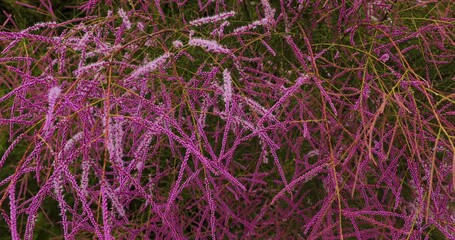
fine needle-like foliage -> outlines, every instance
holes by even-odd
[[[90,0],[79,4],[77,14],[68,20],[59,20],[49,1],[42,0],[34,9],[52,18],[21,29],[10,14],[0,30],[0,139],[7,146],[0,149],[0,238],[13,239],[189,239],[455,239],[455,222],[455,4],[451,1],[409,1],[367,0],[342,1],[270,0],[153,0],[130,1]]]

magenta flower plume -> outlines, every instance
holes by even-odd
[[[188,43],[189,46],[194,46],[201,47],[205,49],[210,52],[219,53],[224,53],[226,54],[230,52],[229,49],[219,44],[215,41],[214,40],[210,40],[198,38],[191,38]]]
[[[234,11],[230,11],[230,12],[221,13],[213,16],[201,18],[191,21],[190,24],[194,26],[199,26],[205,24],[212,23],[225,20],[235,15],[235,13]]]
[[[455,239],[455,126],[454,75],[455,44],[453,5],[448,1],[308,1],[142,0],[76,0],[74,10],[46,0],[37,4],[17,2],[13,11],[7,0],[0,33],[0,237],[7,239],[401,239]]]

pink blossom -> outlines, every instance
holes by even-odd
[[[387,62],[389,59],[389,54],[384,54],[378,59],[383,62]]]
[[[265,18],[263,18],[263,19],[255,21],[250,24],[245,26],[239,27],[233,30],[234,33],[240,33],[244,32],[257,28],[259,26],[267,25],[269,23],[269,19]]]
[[[223,72],[223,99],[226,104],[230,103],[232,100],[232,79],[230,73],[226,68]]]
[[[122,168],[123,166],[123,161],[122,159],[124,155],[123,148],[123,140],[124,136],[123,125],[124,121],[121,119],[116,119],[115,121],[111,118],[109,118],[108,135],[108,139],[107,148],[109,153],[110,159],[112,163],[117,164],[118,167]]]
[[[54,118],[54,113],[53,115],[55,104],[61,92],[61,91],[60,87],[56,86],[49,90],[48,97],[48,102],[49,104],[45,122],[43,128],[43,130],[45,138],[49,136],[50,135],[53,124]]]
[[[125,12],[121,7],[118,11],[119,16],[122,18],[123,22],[123,23],[127,29],[131,29],[131,25],[132,26],[130,21],[128,17],[126,12]]]
[[[80,77],[84,74],[93,70],[99,71],[106,63],[108,62],[102,61],[94,63],[93,63],[79,68],[74,71],[74,75],[79,78]]]
[[[49,90],[48,98],[49,106],[52,107],[56,104],[55,103],[61,92],[61,88],[57,86],[55,86]]]
[[[219,44],[215,41],[213,40],[209,40],[197,38],[192,38],[188,43],[188,45],[193,46],[198,46],[204,48],[208,51],[214,52],[217,53],[227,53],[231,52],[225,47]]]
[[[206,17],[194,20],[190,22],[190,25],[197,26],[198,26],[209,23],[213,23],[219,21],[225,20],[235,15],[235,13],[234,11],[230,11],[230,12],[221,13],[217,15]]]
[[[268,21],[269,23],[273,23],[274,21],[274,17],[276,10],[272,8],[268,0],[261,0],[262,5],[264,9],[265,17]]]
[[[211,35],[215,37],[216,36],[220,37],[221,36],[222,36],[224,32],[224,28],[230,25],[230,22],[226,21],[224,21],[219,27],[211,32]]]
[[[145,26],[143,22],[138,22],[137,24],[137,28],[142,31],[146,30],[145,29]]]
[[[183,47],[183,43],[179,40],[176,40],[172,42],[173,46],[176,48],[182,48]]]
[[[71,137],[66,143],[63,149],[59,154],[59,157],[63,155],[62,154],[66,153],[73,149],[74,145],[80,140],[81,140],[83,136],[83,132],[78,132],[78,133]]]
[[[171,55],[170,53],[166,52],[166,53],[150,62],[138,68],[134,71],[131,74],[125,81],[126,82],[136,79],[142,75],[155,70],[162,66],[166,63],[166,61]]]

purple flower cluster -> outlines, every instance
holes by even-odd
[[[205,49],[210,52],[219,53],[224,53],[226,54],[230,52],[227,48],[221,45],[214,40],[210,40],[198,38],[192,38],[188,41],[188,45],[191,46],[196,46],[201,47]]]
[[[2,28],[0,32],[1,57],[0,129],[9,142],[0,160],[0,224],[14,240],[36,238],[43,227],[53,225],[64,239],[271,239],[454,239],[455,165],[455,103],[453,99],[454,20],[450,4],[419,1],[418,10],[414,1],[261,1],[257,6],[245,1],[199,1],[112,1],[90,0],[80,6],[88,16],[63,22],[38,23],[24,30],[12,31]],[[415,17],[413,11],[424,11],[425,18]],[[110,9],[107,15],[93,15],[106,9]],[[46,217],[55,208],[58,216]],[[197,9],[196,14],[183,9]]]
[[[197,19],[190,22],[191,25],[196,26],[200,26],[206,24],[212,23],[225,20],[235,15],[235,12],[233,11],[229,11],[231,12],[221,13],[214,16],[206,17]]]

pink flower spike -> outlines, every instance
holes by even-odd
[[[214,52],[217,53],[224,53],[226,54],[230,52],[230,50],[223,46],[217,43],[216,41],[203,39],[197,38],[193,38],[187,43],[191,46],[198,46],[204,48],[208,51]]]
[[[269,22],[269,23],[273,23],[274,21],[274,17],[276,10],[272,8],[268,0],[261,0],[262,5],[264,9],[265,17]]]
[[[170,53],[166,53],[161,56],[143,66],[140,67],[133,72],[131,74],[125,81],[126,82],[133,80],[148,72],[151,72],[162,66],[166,63],[166,61],[171,55]]]
[[[126,12],[122,9],[120,8],[118,11],[119,16],[122,18],[123,22],[123,23],[128,30],[131,29],[131,25],[132,26],[130,21],[128,17]]]
[[[194,26],[198,26],[209,23],[212,23],[224,20],[231,17],[235,15],[235,12],[233,11],[229,11],[231,12],[221,13],[220,14],[208,17],[197,19],[190,22],[190,25]]]
[[[55,104],[55,103],[61,92],[61,88],[57,86],[56,86],[52,88],[51,88],[48,95],[48,99],[49,105],[53,107]]]
[[[182,48],[183,47],[183,43],[179,40],[176,40],[172,42],[173,46],[176,48]]]
[[[230,25],[230,22],[224,21],[219,27],[211,32],[211,35],[215,37],[217,36],[220,37],[224,34],[224,29],[225,27]]]
[[[383,62],[387,62],[388,61],[390,57],[389,54],[385,54],[383,55],[378,59]]]
[[[223,89],[223,99],[226,104],[230,103],[232,100],[232,79],[230,73],[226,68],[223,72],[223,82],[224,80]]]
[[[45,122],[44,121],[43,132],[45,137],[49,136],[53,125],[54,115],[53,113],[55,104],[61,92],[61,88],[57,86],[55,86],[49,90],[48,97],[48,102],[49,104]]]
[[[259,26],[267,25],[269,22],[270,21],[266,18],[263,18],[263,19],[255,21],[250,24],[245,26],[239,27],[233,30],[233,33],[240,33],[244,32],[257,28]]]

